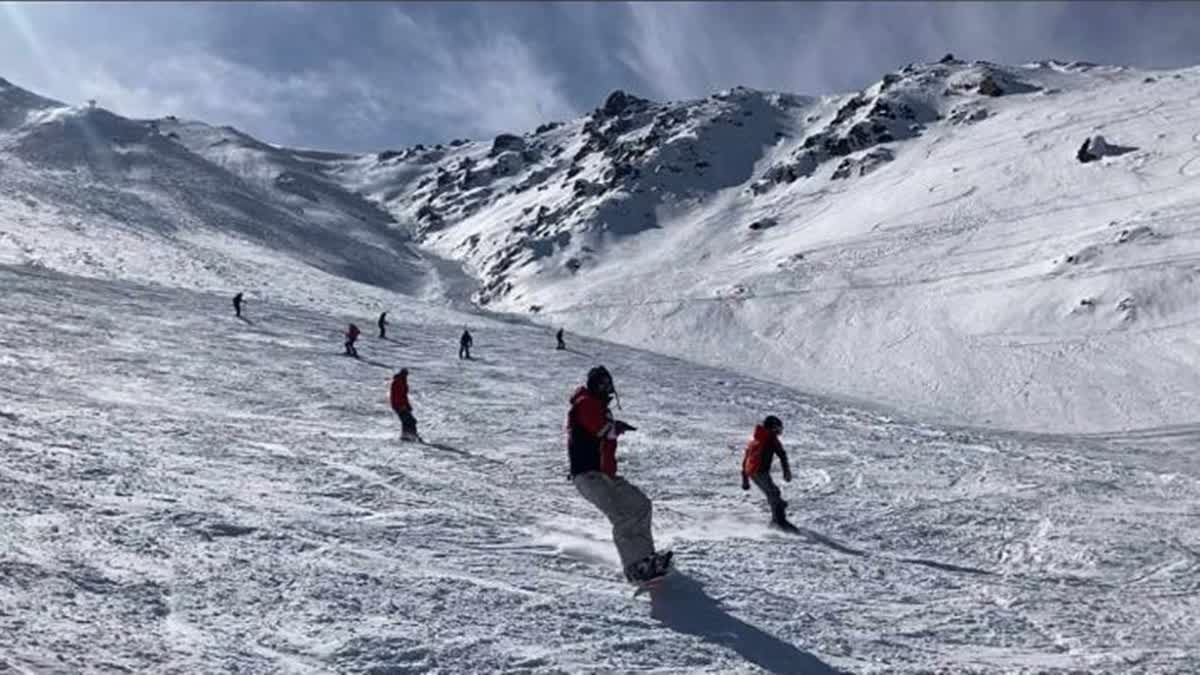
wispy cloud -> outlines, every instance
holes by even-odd
[[[524,130],[550,119],[574,115],[578,112],[563,92],[562,75],[536,55],[525,40],[512,32],[476,24],[459,25],[453,32],[433,21],[418,22],[400,10],[395,10],[392,15],[398,37],[405,45],[409,71],[405,91],[396,98],[399,109],[406,112],[414,123],[444,125],[448,123],[465,135],[491,134],[501,130]]]
[[[93,98],[116,112],[132,116],[174,114],[235,126],[271,142],[349,150],[370,150],[527,130],[546,120],[574,117],[597,105],[611,89],[621,88],[659,99],[686,100],[739,84],[809,94],[842,92],[860,88],[908,62],[935,59],[950,51],[964,58],[1013,63],[1052,57],[1149,66],[1176,66],[1200,62],[1200,19],[1191,3],[961,2],[697,3],[429,3],[411,2],[398,5],[378,3],[0,3],[0,75],[48,96],[74,103]]]

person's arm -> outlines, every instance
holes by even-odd
[[[781,443],[777,445],[776,451],[780,461],[785,482],[790,482],[792,479],[792,475],[789,464],[787,455]]]

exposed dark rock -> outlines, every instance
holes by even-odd
[[[628,112],[632,112],[644,109],[651,102],[628,94],[621,90],[616,90],[607,97],[601,111],[603,115],[610,116],[618,116]]]
[[[521,137],[511,134],[501,134],[495,137],[490,153],[491,157],[506,151],[514,151],[519,152],[525,149],[525,142]]]
[[[1003,95],[1004,91],[995,81],[991,75],[988,75],[981,81],[978,88],[978,92],[983,95],[995,97]]]
[[[777,225],[778,223],[776,219],[768,217],[759,219],[749,224],[749,229],[755,231],[759,231],[768,229]]]
[[[872,150],[860,158],[847,158],[842,161],[830,177],[835,180],[843,180],[856,175],[861,177],[869,174],[884,164],[894,160],[894,155],[890,149],[880,147]]]
[[[867,99],[860,94],[855,96],[842,106],[838,111],[832,123],[832,126],[837,126],[851,118],[856,111],[869,103]]]
[[[1076,153],[1076,159],[1083,164],[1096,161],[1103,157],[1110,156],[1120,156],[1137,150],[1137,147],[1109,144],[1103,136],[1097,135],[1085,140]]]

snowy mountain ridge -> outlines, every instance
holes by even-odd
[[[463,263],[482,285],[475,299],[489,308],[525,313],[578,331],[741,370],[810,390],[878,401],[943,419],[1032,430],[1094,431],[1188,423],[1200,412],[1200,351],[1181,337],[1196,319],[1196,238],[1190,234],[1198,209],[1197,70],[1147,73],[1127,68],[1047,61],[1011,67],[948,57],[937,63],[908,65],[856,93],[812,98],[734,88],[697,101],[658,104],[616,91],[588,117],[482,143],[462,142],[331,162],[331,173],[406,222],[413,222],[422,245]],[[1119,146],[1113,155],[1087,165],[1076,160],[1079,143],[1101,133]]]
[[[25,222],[95,228],[94,203],[134,201],[96,232],[111,238],[149,204],[163,223],[185,221],[163,264],[139,277],[182,284],[178,269],[191,269],[193,288],[236,284],[304,303],[322,296],[325,274],[355,280],[354,294],[323,299],[330,307],[350,301],[370,312],[389,303],[381,288],[434,302],[474,300],[488,309],[519,313],[576,331],[739,370],[808,390],[883,403],[932,418],[1037,431],[1101,431],[1187,423],[1200,413],[1198,351],[1183,335],[1196,318],[1194,217],[1197,211],[1196,69],[1149,74],[1122,67],[1048,61],[1013,67],[948,57],[937,63],[907,65],[857,93],[810,97],[737,88],[694,101],[657,103],[618,91],[586,117],[482,142],[464,140],[359,156],[277,148],[232,130],[176,119],[126,121],[101,110],[71,112],[101,124],[113,142],[106,170],[94,149],[77,157],[55,146],[54,134],[80,126],[39,117],[65,114],[32,93],[5,107],[41,109],[5,143],[31,173],[5,193],[29,195],[55,214],[35,216],[19,199],[12,207]],[[271,247],[284,240],[300,266],[259,274],[249,260],[212,275],[193,249],[231,230]],[[78,248],[67,260],[61,241],[17,228],[1,234],[0,245],[58,269],[84,269],[121,253]],[[87,190],[110,191],[83,201],[60,171],[83,162],[93,171]],[[1081,141],[1106,134],[1113,154],[1086,165],[1074,157]],[[479,286],[457,274],[449,261],[460,261]],[[45,182],[64,181],[63,189],[47,195]],[[180,176],[163,182],[165,165]]]

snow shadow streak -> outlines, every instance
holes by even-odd
[[[858,550],[837,541],[820,533],[810,529],[802,527],[796,527],[796,533],[807,538],[812,542],[824,545],[836,551],[849,555],[864,557],[868,555],[865,551]]]
[[[452,446],[447,444],[434,442],[423,442],[426,447],[441,451],[459,455],[470,459],[487,463],[501,465],[503,462],[469,452]]]
[[[732,649],[746,660],[771,673],[803,675],[840,675],[841,671],[836,670],[818,658],[731,615],[720,607],[719,603],[705,593],[700,583],[679,572],[665,579],[662,587],[651,593],[652,616],[674,631],[696,636],[714,644]]]

